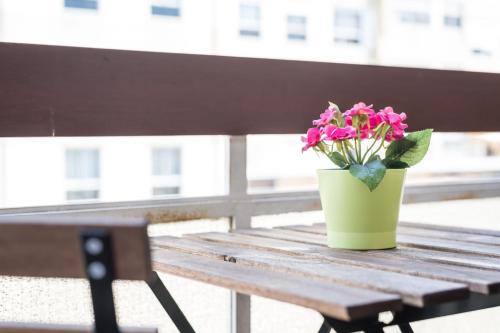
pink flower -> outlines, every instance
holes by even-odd
[[[321,114],[320,115],[320,119],[314,120],[312,121],[313,125],[318,126],[325,126],[329,124],[330,122],[334,117],[334,112],[332,109],[328,108]]]
[[[369,127],[372,129],[376,128],[382,121],[382,119],[379,115],[374,113],[374,114],[369,115]]]
[[[367,106],[364,102],[360,102],[356,104],[350,109],[345,112],[345,116],[349,116],[366,115],[371,115],[375,114],[374,110],[373,109],[373,105],[371,105]]]
[[[393,107],[386,107],[376,114],[380,117],[381,121],[391,126],[391,127],[386,136],[386,141],[399,140],[403,138],[405,133],[404,131],[408,126],[407,124],[403,123],[407,117],[405,113],[398,114],[394,112]]]
[[[326,139],[334,141],[338,140],[342,140],[349,139],[356,137],[356,130],[354,127],[350,126],[342,127],[344,128],[337,127],[333,125],[329,125],[325,127],[325,129]]]
[[[381,117],[378,114],[374,113],[368,115],[368,121],[364,123],[360,126],[360,135],[361,139],[366,139],[373,135],[374,133],[373,129],[375,129],[382,121]],[[347,116],[346,119],[346,125],[351,126],[352,126],[352,116]]]
[[[321,130],[317,128],[309,128],[307,132],[306,137],[301,137],[302,142],[306,143],[304,147],[302,149],[303,152],[307,150],[312,147],[316,146],[321,140]]]

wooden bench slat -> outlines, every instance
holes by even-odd
[[[89,326],[71,325],[43,324],[39,323],[22,323],[18,322],[14,323],[10,322],[0,322],[0,333],[93,333],[94,331],[93,327]],[[120,327],[120,331],[124,333],[157,333],[157,329],[151,328],[142,328]]]
[[[268,270],[296,274],[309,278],[318,279],[327,282],[332,282],[389,293],[395,293],[400,295],[406,304],[421,307],[428,304],[454,300],[466,297],[469,293],[466,285],[411,276],[403,274],[329,262],[319,259],[314,259],[282,253],[277,253],[206,241],[199,239],[189,239],[164,236],[153,238],[153,245],[163,248],[173,249],[197,255],[207,256],[216,259],[234,262],[245,265],[260,267]]]
[[[326,228],[325,224],[316,224],[312,225],[298,225],[279,227],[275,229],[286,230],[292,230],[315,234],[326,234]]]
[[[310,258],[317,258],[357,266],[373,268],[379,270],[391,271],[409,275],[466,284],[471,291],[486,294],[500,291],[500,274],[494,272],[467,267],[450,265],[434,262],[412,259],[398,254],[390,250],[380,251],[375,256],[362,251],[352,251],[332,249],[322,246],[295,241],[271,238],[275,236],[270,232],[267,237],[245,233],[237,233],[212,233],[194,234],[188,236],[214,241],[262,249],[270,251],[290,252]],[[279,232],[282,230],[274,230]]]
[[[479,235],[454,231],[433,230],[421,228],[405,226],[399,226],[397,231],[399,235],[420,236],[428,238],[433,238],[449,240],[458,240],[462,242],[479,243],[477,244],[493,245],[500,246],[500,237],[484,235]]]
[[[429,228],[429,235],[424,231],[420,232],[421,235],[416,235],[418,231],[414,233],[404,232],[400,233],[398,229],[397,244],[412,247],[448,251],[456,253],[465,253],[500,258],[500,246],[495,245],[491,245],[492,242],[496,242],[496,237],[484,235],[475,235],[467,233],[457,232],[450,232],[449,237],[433,237]],[[294,240],[299,238],[298,234],[293,234],[299,232],[303,234],[304,241],[310,241],[314,244],[321,241],[322,237],[326,237],[326,230],[324,224],[318,224],[311,226],[298,226],[276,229],[282,231],[282,239],[289,239]],[[254,234],[261,234],[261,230],[249,229],[241,232],[248,232]],[[473,239],[482,240],[482,242],[472,241]],[[500,245],[500,237],[498,237],[498,245]],[[489,244],[485,244],[484,241],[489,241]],[[401,229],[406,230],[404,225]],[[439,230],[442,234],[447,233]],[[412,228],[415,230],[418,228]]]
[[[413,236],[400,234],[397,239],[398,243],[399,244],[410,247],[414,247],[426,249],[430,249],[453,252],[460,253],[467,253],[488,256],[498,258],[500,258],[500,246],[488,245],[452,240],[439,239],[420,236]]]
[[[500,237],[500,230],[494,230],[474,228],[463,227],[453,226],[447,226],[431,224],[424,223],[406,222],[399,222],[399,226],[411,227],[415,227],[420,229],[437,230],[443,231],[464,233],[478,235],[483,235],[487,236]]]
[[[312,281],[288,274],[266,270],[260,268],[237,265],[233,263],[167,249],[153,250],[153,263],[155,270],[205,282],[234,290],[241,293],[261,296],[302,306],[313,309],[325,314],[341,320],[351,320],[371,316],[383,311],[395,311],[401,309],[402,303],[399,296],[314,280]]]
[[[458,252],[451,252],[438,250],[434,250],[415,247],[406,247],[400,243],[397,249],[393,250],[398,252],[398,254],[414,258],[449,264],[492,270],[496,271],[500,271],[500,258],[496,258],[484,255]],[[307,226],[303,225],[282,227],[276,228],[279,229],[292,230],[316,234],[326,234],[326,230],[323,224],[317,224],[312,226]],[[370,253],[374,253],[377,251],[370,251]],[[380,250],[383,252],[386,250]]]
[[[151,266],[149,244],[146,221],[134,219],[88,218],[75,218],[47,216],[0,217],[0,275],[44,277],[77,278],[85,277],[83,258],[80,235],[83,229],[93,229],[106,230],[110,232],[115,266],[115,279],[145,280],[150,276]]]

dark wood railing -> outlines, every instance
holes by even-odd
[[[301,133],[308,127],[312,118],[322,111],[328,100],[334,100],[346,107],[359,99],[381,106],[389,104],[410,115],[412,129],[431,127],[438,131],[500,131],[500,118],[497,109],[500,104],[500,74],[328,63],[143,52],[70,47],[0,43],[0,137],[41,136],[175,135],[190,134],[225,134],[234,135],[276,133]]]

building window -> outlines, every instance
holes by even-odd
[[[155,148],[152,152],[152,173],[153,179],[152,196],[158,196],[175,195],[180,194],[181,184],[181,152],[179,148]]]
[[[400,20],[402,23],[409,24],[425,25],[430,23],[430,18],[429,13],[424,12],[410,11],[403,11],[399,13]]]
[[[95,149],[67,149],[65,153],[66,173],[66,200],[70,201],[77,200],[95,200],[99,198],[100,161],[100,157],[99,150]]]
[[[460,28],[462,25],[462,12],[461,3],[457,1],[447,1],[445,7],[445,13],[443,18],[443,22],[445,26],[453,28]]]
[[[259,37],[260,35],[260,7],[256,5],[241,4],[240,7],[240,36]]]
[[[472,54],[476,56],[486,57],[490,57],[492,56],[492,52],[488,50],[480,48],[475,48],[471,50]]]
[[[337,8],[335,11],[334,22],[334,39],[336,43],[359,44],[361,41],[361,16],[360,12],[356,10],[350,9]]]
[[[64,6],[67,8],[74,8],[83,9],[96,10],[98,9],[98,5],[97,0],[64,0]]]
[[[287,36],[289,40],[306,40],[306,32],[307,18],[304,16],[293,16],[291,15],[287,17],[287,23],[288,31]]]
[[[176,17],[180,17],[181,0],[155,0],[151,7],[151,14],[153,15],[166,16]]]

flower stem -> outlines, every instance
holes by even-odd
[[[347,155],[346,154],[344,147],[344,143],[342,142],[340,143],[341,153],[348,164],[349,164],[349,159]]]
[[[360,164],[362,164],[361,155],[361,144],[360,131],[358,127],[357,132],[357,137],[355,138],[356,150],[357,163]]]
[[[384,126],[380,126],[376,129],[375,134],[373,138],[374,139],[373,143],[370,146],[365,152],[362,158],[362,163],[364,163],[366,157],[370,151],[375,145],[379,137],[381,131],[383,130]]]

